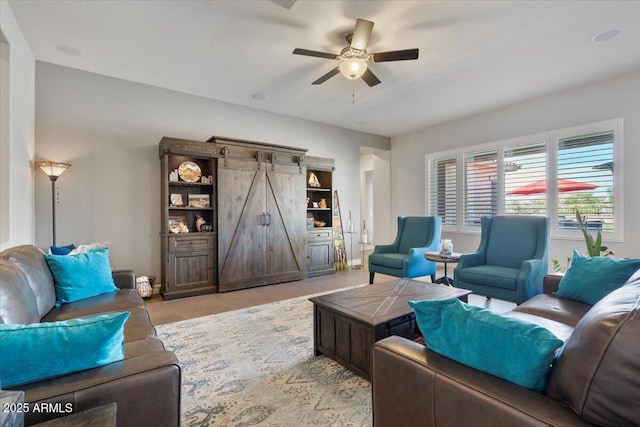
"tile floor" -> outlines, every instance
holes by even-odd
[[[365,268],[357,270],[351,269],[339,271],[332,275],[322,276],[298,281],[229,292],[165,301],[157,294],[146,301],[151,320],[154,325],[164,324],[262,304],[331,290],[337,290],[361,284],[368,283],[369,271]],[[488,300],[482,296],[470,295],[468,303],[501,312],[511,311],[515,304],[495,299]],[[380,274],[376,274],[374,283],[380,283],[397,278]],[[435,276],[439,277],[443,275],[443,270],[439,269]]]

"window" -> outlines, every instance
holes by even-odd
[[[544,142],[506,148],[504,149],[505,215],[546,215],[547,210],[546,193],[547,186],[546,179],[547,170],[546,165],[546,145]]]
[[[614,139],[613,130],[596,134],[584,135],[559,139],[558,144],[557,162],[558,180],[557,190],[558,210],[558,228],[565,229],[576,229],[577,225],[575,218],[577,209],[586,220],[588,228],[596,230],[614,231],[613,177],[614,163],[613,157],[614,145]]]
[[[428,203],[429,209],[428,211],[430,216],[441,216],[443,226],[455,226],[457,223],[457,202],[456,198],[457,172],[457,160],[455,156],[438,159],[431,159],[428,169],[432,171],[429,176],[430,180],[429,185],[430,189],[429,193],[432,198]]]
[[[475,152],[465,153],[464,158],[464,200],[463,209],[465,226],[479,226],[481,217],[486,216],[498,215],[498,208],[497,197],[498,191],[497,150],[489,150]]]
[[[576,209],[586,218],[588,227],[593,230],[601,230],[607,240],[622,240],[622,177],[619,159],[622,155],[622,118],[603,122],[466,148],[427,156],[426,213],[443,217],[443,226],[451,231],[478,230],[481,217],[495,215],[542,215],[551,217],[554,237],[581,238],[577,230]]]

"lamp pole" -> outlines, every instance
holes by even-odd
[[[46,161],[42,162],[35,162],[35,165],[38,167],[50,178],[52,186],[52,232],[53,236],[52,242],[52,246],[56,246],[56,203],[55,188],[56,182],[59,176],[72,165],[65,163]]]
[[[50,180],[51,180],[52,194],[52,246],[56,246],[56,206],[55,188],[57,177],[58,176],[49,176]]]

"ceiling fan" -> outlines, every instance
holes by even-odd
[[[338,54],[334,54],[298,48],[294,49],[293,54],[309,56],[330,59],[340,61],[340,65],[311,83],[315,86],[323,83],[338,73],[342,73],[346,78],[354,80],[361,77],[370,87],[382,83],[369,68],[369,64],[375,62],[386,62],[418,59],[419,49],[412,49],[375,53],[368,53],[366,49],[374,24],[374,22],[362,19],[357,19],[355,28],[353,33],[347,34],[346,40],[350,45],[346,47]]]

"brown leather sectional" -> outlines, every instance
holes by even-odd
[[[55,291],[52,277],[41,250],[29,244],[8,249],[0,254],[0,323],[24,324],[56,321],[113,311],[129,311],[131,314],[125,325],[124,360],[96,368],[9,388],[25,392],[25,401],[33,405],[42,402],[72,404],[74,413],[112,402],[117,403],[117,423],[118,427],[163,426],[178,426],[180,422],[180,395],[181,371],[174,353],[165,350],[163,343],[156,336],[156,331],[150,320],[144,302],[135,289],[135,274],[130,271],[114,271],[113,275],[118,291],[89,298],[55,307]],[[69,414],[51,412],[25,413],[25,425],[30,425]]]
[[[373,420],[376,427],[437,426],[441,427],[490,426],[494,427],[533,426],[640,426],[640,272],[636,272],[624,286],[614,291],[593,306],[553,296],[561,276],[551,275],[545,277],[543,294],[526,301],[506,315],[527,320],[548,328],[566,342],[558,351],[548,377],[544,393],[535,392],[461,364],[440,355],[415,342],[395,336],[376,342],[372,351]],[[501,357],[498,348],[495,357]]]

